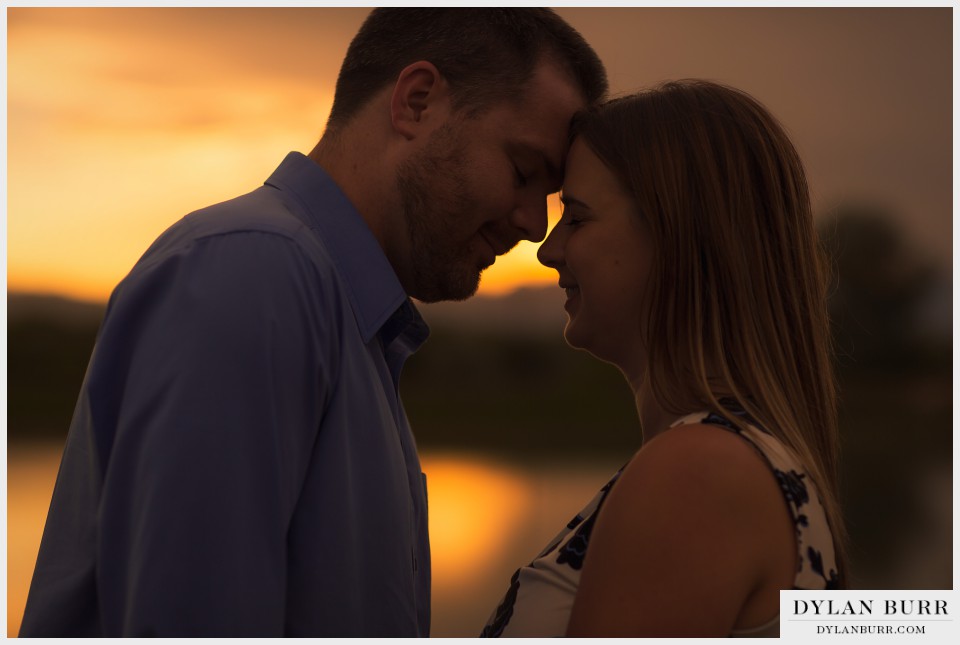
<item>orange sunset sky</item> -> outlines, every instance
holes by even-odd
[[[289,150],[309,151],[322,132],[342,54],[369,9],[139,8],[7,8],[7,250],[8,290],[52,293],[103,301],[157,234],[189,211],[242,194],[261,184]],[[741,87],[759,98],[786,124],[806,162],[818,211],[847,199],[869,199],[884,203],[931,255],[949,265],[951,255],[952,171],[952,19],[950,7],[918,9],[884,8],[829,9],[576,8],[558,10],[591,42],[607,65],[614,96],[670,78],[704,77]],[[554,283],[556,274],[535,262],[535,244],[524,243],[485,273],[480,293],[497,294],[530,283]],[[551,201],[552,222],[559,215],[555,198]]]

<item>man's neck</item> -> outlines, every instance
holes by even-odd
[[[373,145],[373,139],[363,134],[357,126],[337,133],[326,133],[307,157],[319,165],[335,182],[367,224],[397,275],[400,281],[409,292],[409,277],[402,269],[410,263],[405,261],[406,249],[403,245],[408,239],[394,174],[383,150],[377,151]]]

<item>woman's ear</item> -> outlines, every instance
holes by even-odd
[[[418,61],[407,66],[400,73],[394,87],[390,102],[392,128],[399,134],[409,140],[433,130],[450,116],[449,86],[435,66],[428,61]]]

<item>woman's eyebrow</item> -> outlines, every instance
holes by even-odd
[[[561,192],[560,199],[562,203],[565,207],[578,206],[587,210],[591,210],[589,205],[566,192]]]

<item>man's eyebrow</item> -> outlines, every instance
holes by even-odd
[[[554,164],[547,154],[541,150],[540,152],[551,186],[557,186],[559,188],[562,184],[564,174],[562,168],[561,168]]]
[[[519,143],[518,148],[528,155],[538,158],[545,169],[548,182],[551,187],[557,187],[551,192],[557,192],[562,184],[564,172],[562,167],[563,163],[563,159],[561,159],[561,166],[557,166],[551,159],[548,153],[542,147],[531,142]]]

